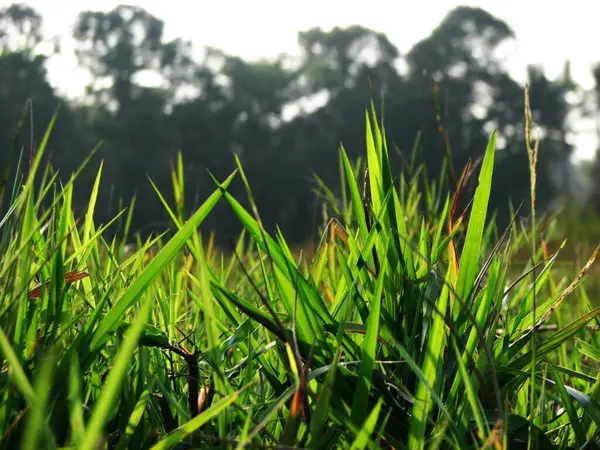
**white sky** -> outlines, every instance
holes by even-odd
[[[573,78],[586,89],[594,87],[590,67],[600,60],[597,22],[599,5],[594,8],[595,0],[577,0],[551,2],[539,0],[487,0],[458,2],[447,0],[414,1],[388,0],[298,0],[293,2],[278,0],[235,0],[223,1],[191,0],[147,1],[78,0],[19,0],[31,6],[42,14],[44,21],[44,36],[63,36],[63,54],[48,62],[51,83],[64,95],[74,97],[82,94],[87,79],[76,67],[76,61],[68,41],[74,21],[81,10],[110,10],[122,2],[140,6],[165,21],[165,39],[177,37],[191,40],[198,50],[207,45],[250,59],[276,56],[281,53],[294,53],[297,49],[297,32],[316,26],[329,29],[335,26],[361,25],[385,33],[402,54],[406,53],[414,43],[427,36],[451,9],[460,5],[481,7],[505,22],[516,32],[516,45],[509,59],[509,67],[514,78],[523,82],[527,63],[541,63],[551,79],[561,74],[566,58],[571,60]],[[593,124],[585,123],[576,142],[579,157],[592,157],[596,145]],[[13,1],[0,0],[0,7],[9,6]]]

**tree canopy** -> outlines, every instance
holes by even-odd
[[[383,33],[358,26],[326,30],[314,28],[298,33],[299,58],[282,55],[274,60],[251,61],[208,47],[202,60],[194,59],[190,42],[164,39],[164,21],[139,7],[120,6],[108,12],[82,11],[72,29],[78,64],[92,76],[84,98],[72,103],[60,98],[48,82],[44,57],[35,49],[45,38],[39,34],[43,17],[27,5],[17,4],[0,10],[0,116],[2,163],[6,163],[23,107],[31,99],[34,121],[34,140],[40,138],[56,109],[60,106],[51,145],[53,167],[67,177],[101,140],[99,155],[104,161],[104,181],[97,209],[105,222],[136,195],[133,230],[146,233],[167,228],[169,221],[148,178],[164,193],[170,192],[170,168],[179,149],[185,164],[187,205],[195,206],[215,188],[209,172],[220,179],[235,168],[234,154],[240,157],[265,225],[272,230],[277,224],[291,240],[299,242],[314,237],[321,218],[318,198],[314,193],[315,175],[332,188],[339,185],[338,152],[341,142],[352,157],[359,156],[364,142],[364,109],[372,99],[382,105],[389,141],[397,148],[395,166],[408,162],[416,144],[420,160],[432,175],[442,170],[447,146],[453,154],[451,167],[457,172],[482,155],[493,127],[498,130],[499,153],[491,203],[501,221],[509,218],[508,200],[518,203],[528,195],[529,179],[524,141],[524,86],[510,77],[500,52],[502,45],[516,38],[509,25],[480,8],[460,7],[450,12],[432,32],[403,55]],[[566,98],[579,87],[570,78],[567,64],[563,78],[549,80],[540,67],[529,67],[532,114],[542,138],[538,179],[540,207],[549,207],[558,197],[571,195],[573,171],[571,161],[573,147],[568,141],[568,115],[574,107]],[[206,226],[224,240],[240,231],[228,210],[224,209],[211,216]],[[94,169],[82,173],[80,182],[92,185]],[[230,188],[241,200],[246,195],[240,182]],[[32,147],[26,132],[18,143],[25,149]],[[76,198],[76,204],[83,212],[89,198]],[[149,85],[142,80],[151,74],[159,82]],[[593,72],[600,87],[600,69]]]

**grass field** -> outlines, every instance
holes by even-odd
[[[245,179],[242,166],[226,180],[215,180],[215,191],[197,211],[185,211],[182,159],[173,171],[174,205],[157,191],[171,217],[174,233],[138,242],[136,251],[125,254],[132,207],[118,218],[123,225],[113,239],[104,232],[118,222],[98,226],[93,219],[95,200],[103,178],[101,165],[86,214],[78,220],[72,213],[73,179],[63,185],[41,165],[46,139],[42,143],[25,177],[5,192],[11,208],[1,222],[0,379],[0,448],[7,449],[73,448],[80,449],[302,448],[401,449],[572,449],[591,448],[600,438],[600,307],[589,299],[585,280],[597,251],[592,248],[577,267],[558,265],[560,246],[550,224],[543,241],[535,215],[527,227],[516,219],[507,230],[495,229],[487,205],[494,171],[495,135],[491,137],[482,162],[469,176],[479,178],[473,197],[462,190],[468,169],[455,192],[445,193],[439,180],[426,183],[427,189],[421,191],[423,172],[417,168],[397,174],[391,172],[385,133],[371,109],[366,114],[366,153],[360,169],[341,152],[343,196],[330,198],[331,219],[318,246],[308,253],[291,251],[282,233],[266,234],[247,185],[250,208],[246,209],[226,191],[233,178]],[[234,253],[221,253],[197,230],[218,202],[227,203],[245,228]],[[528,145],[534,175],[536,148]]]

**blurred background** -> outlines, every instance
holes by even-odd
[[[439,177],[447,144],[451,148],[457,172],[484,153],[492,129],[498,129],[498,152],[491,205],[500,225],[510,219],[509,203],[524,204],[520,214],[528,215],[529,175],[524,140],[524,87],[529,83],[535,132],[541,137],[538,170],[538,203],[540,210],[561,211],[562,227],[577,243],[600,242],[600,171],[597,115],[600,104],[600,54],[597,44],[597,17],[590,2],[553,3],[505,1],[353,2],[305,0],[301,2],[260,1],[246,2],[139,1],[135,2],[46,0],[15,4],[0,0],[0,169],[6,184],[20,149],[27,155],[39,143],[57,107],[58,115],[47,149],[48,160],[64,181],[100,143],[97,153],[78,179],[73,203],[84,212],[100,161],[105,161],[96,219],[104,224],[136,198],[131,231],[146,234],[167,229],[171,223],[149,181],[149,177],[171,203],[171,168],[181,150],[185,167],[187,212],[200,205],[216,187],[207,170],[220,180],[233,171],[237,153],[246,172],[263,221],[271,231],[278,224],[289,241],[299,245],[316,240],[325,215],[316,176],[336,194],[340,187],[339,156],[340,143],[354,160],[365,154],[365,110],[371,98],[384,116],[389,143],[395,146],[393,165],[410,164],[413,148],[432,179]],[[205,225],[223,243],[240,232],[239,223],[225,205],[211,213]],[[28,114],[11,162],[11,150],[24,106]],[[230,190],[242,201],[247,195],[238,179]],[[448,140],[439,132],[438,112]]]

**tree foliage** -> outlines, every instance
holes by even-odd
[[[190,43],[179,39],[165,41],[163,21],[140,7],[121,5],[109,12],[87,11],[80,13],[72,30],[79,65],[92,75],[85,100],[75,103],[63,103],[48,83],[43,56],[30,50],[44,38],[39,34],[42,19],[31,7],[16,4],[0,11],[0,41],[5,49],[0,60],[0,125],[2,129],[2,149],[9,149],[24,103],[31,98],[38,131],[43,129],[58,105],[62,104],[53,138],[59,158],[53,164],[68,175],[94,145],[102,141],[100,156],[104,161],[105,190],[100,193],[98,210],[106,221],[135,195],[136,211],[133,230],[145,232],[162,230],[168,223],[148,177],[163,191],[170,185],[170,166],[176,151],[183,151],[187,179],[192,181],[185,194],[188,205],[195,205],[215,188],[207,170],[220,178],[234,167],[234,154],[242,161],[265,225],[272,230],[278,224],[293,241],[312,238],[321,219],[319,198],[314,195],[315,174],[330,188],[339,184],[338,149],[342,141],[349,156],[356,159],[364,145],[364,125],[359,113],[371,99],[382,104],[387,123],[394,123],[388,140],[397,149],[392,164],[396,166],[410,162],[414,145],[418,143],[419,157],[433,175],[450,168],[446,181],[450,187],[470,159],[474,164],[484,151],[492,128],[497,128],[499,153],[491,201],[500,221],[509,219],[508,200],[516,204],[528,196],[529,182],[524,147],[524,87],[510,76],[502,58],[502,49],[516,38],[509,25],[480,8],[459,7],[450,12],[434,30],[403,56],[384,34],[359,26],[325,30],[314,28],[298,33],[299,57],[284,55],[274,60],[250,61],[207,47],[204,59],[195,58]],[[565,98],[577,87],[567,74],[558,80],[549,80],[541,68],[528,68],[533,116],[542,138],[538,187],[540,208],[548,207],[560,196],[569,194],[573,172],[570,161],[573,149],[568,140],[568,116],[572,108]],[[224,240],[240,231],[226,210],[218,210],[204,225]],[[233,184],[230,191],[242,199],[243,185]],[[83,210],[88,199],[80,198],[75,204]],[[83,181],[92,184],[91,172]]]

